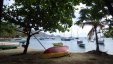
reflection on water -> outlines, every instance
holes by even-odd
[[[70,52],[81,53],[89,51],[94,50],[96,49],[96,45],[95,42],[90,42],[85,38],[79,38],[79,40],[82,40],[85,45],[85,48],[83,48],[79,47],[77,43],[77,39],[76,39],[69,41],[61,41],[61,39],[57,39],[51,40],[52,39],[44,40],[40,40],[40,41],[44,46],[46,49],[53,46],[53,43],[56,43],[61,42],[65,45],[69,46],[69,50]],[[101,51],[106,52],[109,54],[112,54],[113,56],[113,39],[109,38],[104,38],[104,45],[99,45]],[[30,42],[30,47],[32,48],[44,50],[44,48],[40,45],[36,39],[31,39]]]

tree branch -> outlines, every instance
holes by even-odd
[[[31,34],[30,36],[32,36],[36,34],[39,34],[40,31],[43,31],[41,30],[37,31],[37,32]]]

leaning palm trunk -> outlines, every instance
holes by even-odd
[[[89,40],[90,40],[95,33],[96,43],[96,49],[95,53],[97,54],[101,54],[100,50],[99,49],[98,37],[97,32],[97,27],[100,27],[102,30],[103,25],[101,24],[102,23],[97,20],[96,22],[95,20],[91,22],[87,22],[83,23],[83,25],[81,26],[88,25],[92,25],[93,26],[89,33],[88,32]]]
[[[96,42],[96,52],[100,52],[99,48],[98,37],[96,27],[94,27],[95,34]]]

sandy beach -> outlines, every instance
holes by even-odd
[[[57,58],[53,58],[45,59],[40,58],[40,57],[43,52],[44,51],[40,51],[35,49],[30,49],[29,47],[28,52],[26,55],[23,55],[21,54],[23,50],[23,48],[18,48],[16,49],[4,50],[0,50],[0,57],[1,61],[0,59],[0,64],[113,64],[113,63],[112,59],[113,61],[113,56],[107,55],[97,55],[85,53],[70,53],[70,56],[61,57]]]

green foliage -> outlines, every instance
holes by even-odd
[[[107,12],[108,11],[104,12],[100,9],[99,11],[98,8],[96,5],[90,8],[82,9],[81,9],[80,13],[81,15],[79,19],[81,19],[78,21],[83,22],[85,19],[85,21],[94,20],[101,20],[101,19],[106,17],[107,13]]]
[[[104,36],[108,38],[110,37],[113,38],[113,28],[110,29],[105,31],[104,32]]]
[[[75,17],[74,14],[74,9],[73,4],[75,3],[71,2],[74,0],[16,0],[16,3],[8,8],[4,8],[7,10],[4,13],[4,18],[2,19],[8,20],[10,22],[20,25],[20,26],[25,28],[25,31],[30,31],[27,29],[32,28],[39,29],[41,26],[45,32],[46,31],[55,32],[56,30],[63,31],[67,30],[69,26],[70,28],[72,24],[72,18]]]
[[[16,30],[16,26],[11,23],[7,22],[1,22],[0,31],[0,37],[16,37],[18,35],[19,36],[20,35],[21,36],[23,34],[17,31]]]

